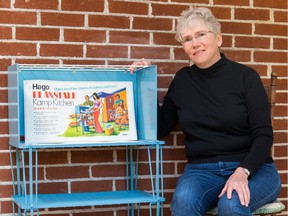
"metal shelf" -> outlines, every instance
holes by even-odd
[[[34,201],[32,206],[29,197],[17,196],[12,197],[20,208],[30,210],[31,206],[36,209],[41,208],[49,208],[68,207],[72,207],[104,205],[124,204],[141,203],[155,203],[160,201],[164,201],[163,198],[150,194],[146,192],[137,190],[138,191],[122,191],[100,192],[74,193],[66,194],[43,194],[33,195],[33,199]]]
[[[102,142],[94,143],[96,142],[90,143],[60,143],[54,144],[56,143],[50,144],[45,144],[41,143],[37,144],[25,144],[25,142],[15,143],[16,144],[12,143],[10,145],[20,149],[30,149],[30,148],[34,149],[53,148],[81,148],[94,147],[92,148],[99,147],[112,147],[131,146],[143,146],[152,145],[152,146],[156,144],[164,144],[164,141],[154,140],[138,140],[136,141],[107,142]]]

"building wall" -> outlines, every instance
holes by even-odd
[[[282,190],[280,198],[287,206],[287,172],[288,157],[287,152],[287,110],[288,106],[287,95],[287,1],[279,0],[163,0],[156,1],[144,0],[41,0],[0,0],[0,154],[0,200],[2,204],[2,215],[11,215],[12,209],[11,198],[12,190],[8,140],[9,136],[8,126],[7,67],[13,63],[28,64],[60,64],[101,65],[105,64],[114,65],[128,65],[134,61],[143,58],[149,59],[158,66],[158,94],[161,101],[176,71],[190,63],[180,45],[174,38],[176,20],[180,13],[191,5],[209,7],[222,24],[222,29],[224,40],[222,50],[227,57],[255,68],[259,73],[264,83],[268,83],[271,72],[276,72],[279,76],[276,99],[276,106],[274,122],[275,141],[273,155],[282,180]],[[92,149],[47,150],[39,152],[39,189],[41,193],[55,192],[86,191],[124,189],[125,185],[124,179],[125,173],[124,159],[125,153],[124,149],[118,148],[96,148]],[[182,142],[183,134],[176,128],[170,135],[165,138],[164,157],[165,192],[165,215],[169,215],[169,205],[175,184],[185,165],[185,159]],[[126,215],[125,206],[106,206],[98,207],[55,209],[41,209],[41,213],[48,215],[78,216],[83,215],[119,216]],[[145,188],[149,183],[146,172],[140,172],[141,178],[139,184]],[[146,153],[141,148],[140,155],[140,166],[146,170]],[[147,206],[143,206],[141,216],[147,215]],[[281,215],[287,215],[287,210]]]

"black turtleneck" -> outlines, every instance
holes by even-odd
[[[258,73],[251,68],[229,60],[222,54],[220,60],[210,67],[206,69],[200,69],[195,65],[183,68],[177,72],[168,90],[167,94],[164,98],[163,104],[159,111],[158,136],[162,137],[166,135],[179,123],[185,135],[185,145],[187,158],[189,163],[208,163],[222,161],[233,161],[240,162],[239,166],[247,168],[252,173],[265,162],[272,162],[270,155],[270,149],[273,142],[273,133],[270,118],[270,110],[267,96]]]

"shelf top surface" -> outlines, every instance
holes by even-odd
[[[125,146],[136,146],[155,145],[163,145],[165,141],[153,140],[139,140],[135,141],[130,141],[108,142],[88,143],[55,143],[51,144],[47,143],[32,144],[28,144],[24,142],[20,142],[20,145],[16,144],[15,145],[11,144],[10,145],[14,146],[21,149],[38,148],[73,148],[92,147],[106,147]]]
[[[115,191],[113,192],[92,192],[82,193],[60,194],[40,194],[32,196],[33,200],[31,203],[30,198],[30,196],[25,197],[13,196],[14,201],[23,209],[30,209],[33,202],[33,208],[47,208],[70,207],[82,206],[99,205],[111,205],[120,204],[143,203],[154,203],[159,201],[163,202],[164,198],[142,191]],[[35,201],[37,197],[37,202]]]

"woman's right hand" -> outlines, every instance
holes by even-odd
[[[146,61],[144,58],[139,61],[136,61],[131,64],[129,68],[131,74],[133,74],[136,68],[139,67],[146,67],[151,65],[151,61],[150,63],[147,59]]]

